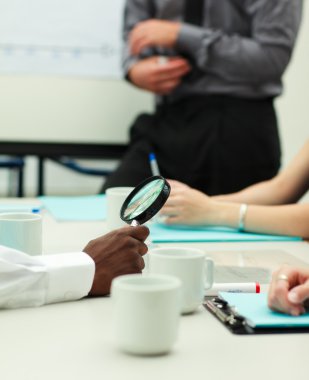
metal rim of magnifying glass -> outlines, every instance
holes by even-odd
[[[131,224],[135,219],[139,224],[143,224],[152,218],[160,210],[167,200],[169,196],[170,192],[170,186],[164,177],[160,176],[153,176],[148,178],[136,186],[132,192],[128,196],[125,200],[121,208],[120,212],[120,216],[122,220],[128,224]],[[129,203],[140,190],[149,183],[155,180],[159,180],[163,180],[164,185],[159,195],[151,205],[141,213],[138,217],[128,218],[125,217],[125,212]]]

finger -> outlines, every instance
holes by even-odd
[[[145,264],[144,260],[142,256],[136,252],[135,253],[131,253],[131,254],[127,256],[127,260],[125,264],[125,270],[122,270],[122,272],[124,272],[128,274],[131,273],[139,273],[144,269],[145,265]]]
[[[139,271],[141,271],[145,268],[145,264],[144,260],[142,256],[138,255],[137,260],[137,267]]]
[[[183,188],[175,188],[171,193],[169,197],[164,206],[165,207],[173,207],[178,208],[182,206],[183,206],[185,200],[183,196]]]
[[[168,81],[156,86],[154,92],[158,94],[168,94],[172,91],[179,85],[180,81],[178,80],[174,80],[172,81]]]
[[[134,238],[142,242],[144,242],[149,235],[150,231],[149,231],[148,227],[144,226],[136,226],[134,227],[130,227],[130,235]]]
[[[184,221],[182,217],[178,215],[174,215],[167,217],[165,221],[165,223],[169,225],[176,224],[184,224]]]
[[[131,30],[130,37],[134,39],[140,38],[148,33],[150,33],[149,29],[148,20],[146,21],[142,21],[135,25],[135,27]]]
[[[170,88],[174,88],[175,86],[179,85],[180,81],[180,80],[177,79],[169,80],[168,79],[164,81],[161,81],[155,84],[155,87],[157,91],[164,91]]]
[[[178,80],[179,83],[180,81],[184,75],[185,75],[190,71],[187,69],[174,69],[176,70],[171,70],[167,72],[159,73],[158,73],[154,76],[156,83],[159,83],[174,80]]]
[[[303,284],[295,287],[289,292],[288,297],[288,299],[291,303],[296,304],[302,304],[305,300],[309,299],[309,281],[307,281]]]
[[[178,65],[184,64],[190,66],[190,64],[189,60],[181,56],[171,56],[173,57],[169,57],[168,62],[171,66],[171,64]]]
[[[137,31],[134,31],[130,34],[128,44],[129,42],[129,48],[132,54],[138,54],[137,52],[137,48],[141,41],[142,37]]]
[[[271,285],[269,292],[268,301],[269,307],[275,310],[286,312],[288,311],[287,305],[288,303],[287,296],[289,288],[289,282],[284,280],[278,280],[279,273],[278,271],[273,273]]]
[[[278,277],[273,279],[273,286],[269,294],[269,306],[273,309],[284,313],[288,313],[292,315],[296,316],[300,315],[303,311],[302,305],[297,305],[293,304],[288,300],[289,282],[285,280],[280,280]]]
[[[129,44],[132,46],[132,45],[137,43],[137,41],[141,40],[145,35],[145,33],[141,27],[141,25],[137,25],[130,33],[128,39]]]
[[[133,226],[135,227],[130,226],[128,227],[123,227],[118,230],[118,231],[124,235],[127,235],[132,237],[142,242],[145,241],[149,234],[149,230],[148,227],[144,226]]]
[[[172,180],[168,179],[168,181],[170,185],[172,188],[172,190],[177,189],[182,189],[190,187],[187,184],[180,182],[176,180]]]
[[[168,78],[174,75],[175,76],[182,76],[189,72],[191,68],[188,64],[184,63],[182,63],[176,64],[172,62],[169,62],[164,65],[158,65],[156,69],[158,77],[164,78]]]
[[[171,187],[175,186],[175,187],[179,185],[180,184],[182,183],[176,180],[167,178],[169,179],[167,179],[167,180]]]
[[[151,39],[146,36],[143,35],[139,37],[135,37],[130,45],[131,52],[135,55],[137,55],[141,53],[141,51],[148,47],[153,46],[154,44]]]
[[[179,185],[175,187],[172,190],[171,196],[177,199],[178,199],[179,202],[183,202],[184,195],[184,190],[188,189],[190,187],[186,185]]]
[[[131,53],[134,55],[139,55],[142,51],[144,49],[148,46],[146,42],[142,39],[135,41],[130,47]]]
[[[167,205],[162,208],[161,213],[165,215],[173,215],[177,214],[177,208],[175,206],[171,205]]]
[[[140,243],[138,251],[139,255],[143,256],[144,255],[148,252],[148,248],[147,244],[143,243]]]

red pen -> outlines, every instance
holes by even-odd
[[[252,282],[248,283],[214,283],[212,287],[211,288],[206,290],[205,293],[206,296],[216,296],[220,292],[242,293],[260,293],[261,288],[259,283],[257,282]]]

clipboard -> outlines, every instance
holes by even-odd
[[[253,242],[266,241],[301,241],[301,237],[264,234],[245,232],[241,232],[236,229],[225,227],[199,226],[179,225],[166,225],[162,223],[154,223],[149,225],[151,240],[155,243],[188,242],[248,242],[255,241]]]
[[[263,293],[258,294],[250,293],[219,293],[219,297],[205,297],[203,306],[221,322],[231,333],[239,335],[262,334],[299,333],[309,333],[309,311],[301,316],[295,317],[270,310],[267,305],[267,294]]]

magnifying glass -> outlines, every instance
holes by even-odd
[[[120,211],[120,216],[123,221],[133,226],[143,224],[149,220],[155,215],[156,215],[165,203],[169,196],[170,192],[170,186],[163,176],[152,176],[141,183],[130,193],[124,202]]]

